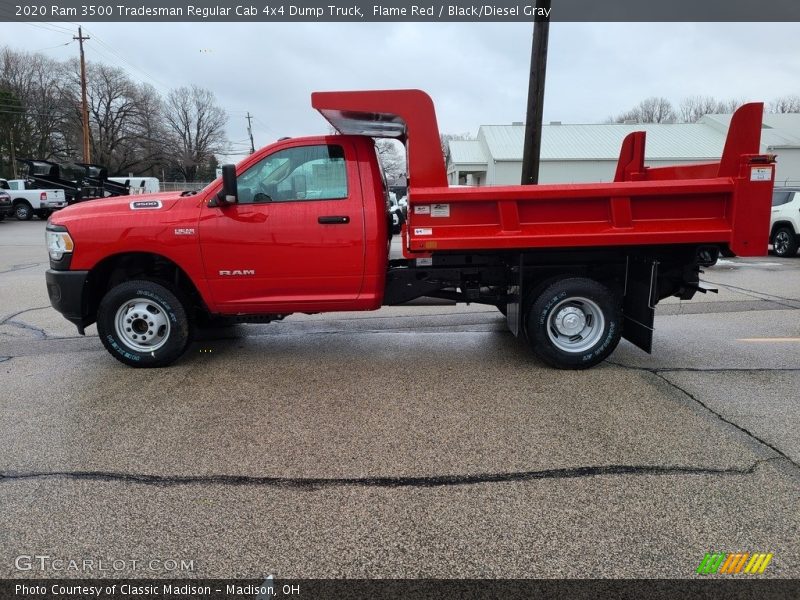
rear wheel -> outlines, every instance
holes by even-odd
[[[797,241],[797,237],[794,232],[790,227],[779,227],[774,233],[771,241],[775,255],[782,257],[789,257],[794,256],[797,252],[798,246]]]
[[[26,201],[22,200],[17,202],[14,206],[14,214],[16,219],[22,221],[26,221],[31,220],[33,214],[33,210],[30,204]]]
[[[191,327],[185,307],[175,292],[164,285],[153,281],[142,280],[122,283],[111,289],[103,298],[98,309],[97,324],[99,336],[106,349],[118,360],[132,367],[159,367],[169,365],[182,355],[190,341]]]
[[[621,335],[622,314],[620,301],[608,288],[596,281],[586,278],[565,278],[550,283],[529,303],[526,316],[526,327],[527,337],[535,354],[551,366],[564,369],[582,369],[594,366],[609,356],[618,345]]]

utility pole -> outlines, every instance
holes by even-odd
[[[252,117],[249,113],[249,111],[248,110],[246,118],[248,122],[248,134],[250,139],[251,147],[250,154],[251,152],[251,154],[255,152],[253,135],[252,133],[251,122]]]
[[[82,31],[80,26],[78,36],[72,38],[79,41],[80,51],[81,84],[82,104],[82,116],[83,138],[83,159],[85,163],[91,163],[88,113],[87,92],[87,85],[85,61],[83,42],[90,39],[88,36],[82,36]]]
[[[541,143],[546,66],[549,30],[549,17],[542,16],[543,12],[549,15],[550,11],[551,0],[537,0],[533,35],[526,122],[522,170],[521,185],[534,185],[538,183]]]

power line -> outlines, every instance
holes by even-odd
[[[260,123],[266,130],[275,133],[269,126],[257,117],[254,117],[254,121],[255,119],[256,123]]]
[[[21,111],[15,110],[0,110],[0,113],[5,114],[24,116],[28,115],[33,116],[51,117],[62,118],[66,118],[72,115],[69,113],[48,113],[34,112],[26,109]]]
[[[94,39],[112,55],[133,69],[137,71],[149,79],[164,91],[168,91],[170,87],[157,79],[141,68],[135,65],[120,54],[111,46],[98,37],[96,33],[90,32],[94,37]]]
[[[57,48],[59,48],[70,45],[70,44],[74,43],[74,40],[65,43],[52,46],[35,50],[31,51],[34,52],[40,52]]]
[[[60,29],[56,29],[48,26],[51,24],[38,23],[26,22],[22,22],[22,24],[41,29],[47,31],[60,34],[67,35],[73,32],[65,30]]]

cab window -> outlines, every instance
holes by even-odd
[[[316,145],[291,148],[279,151],[264,158],[239,176],[237,180],[239,204],[274,202],[326,200],[348,198],[346,170],[343,147],[336,145]]]

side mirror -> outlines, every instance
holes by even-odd
[[[217,203],[222,206],[236,203],[238,199],[236,168],[235,165],[229,164],[222,166],[222,175],[223,185],[222,189],[217,196]]]

